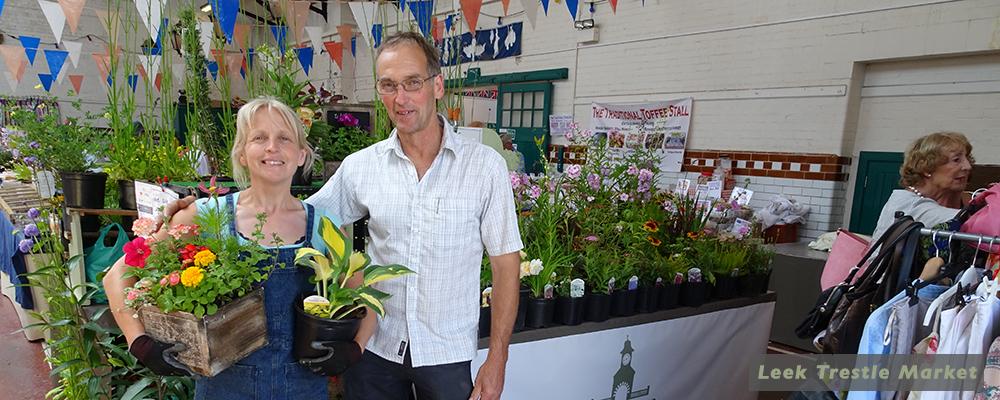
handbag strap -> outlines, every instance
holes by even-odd
[[[901,224],[897,229],[888,231],[884,236],[892,238],[888,244],[884,244],[856,285],[851,287],[847,296],[850,299],[854,299],[877,289],[883,280],[884,276],[889,269],[892,254],[896,251],[896,247],[903,241],[908,239],[910,234],[915,231],[919,231],[923,224],[918,222],[914,222],[912,218],[906,217],[904,224]]]
[[[851,285],[854,277],[859,270],[861,269],[877,250],[879,250],[889,237],[891,233],[907,222],[907,220],[912,221],[912,217],[905,217],[901,218],[897,218],[891,226],[874,242],[870,246],[863,257],[860,260],[856,266],[852,268],[848,275],[842,283],[845,285]],[[863,279],[864,273],[860,279],[859,280]]]
[[[95,244],[91,247],[91,251],[103,250],[109,248],[105,244],[105,238],[107,233],[113,228],[118,228],[118,237],[116,241],[116,247],[122,240],[123,235],[124,231],[123,227],[117,223],[112,223],[101,228],[98,238],[96,240]]]

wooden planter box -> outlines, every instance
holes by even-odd
[[[177,359],[196,373],[210,378],[268,343],[266,318],[264,303],[263,289],[258,289],[220,308],[214,315],[198,318],[192,314],[184,312],[163,313],[158,308],[150,306],[143,307],[140,311],[140,317],[147,334],[160,341],[168,343],[182,343],[188,348],[177,355]]]

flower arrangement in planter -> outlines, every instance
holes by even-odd
[[[263,299],[263,289],[255,287],[266,279],[274,262],[272,254],[256,244],[265,239],[261,232],[267,216],[260,214],[251,242],[243,245],[236,236],[223,233],[231,217],[219,203],[219,196],[227,190],[213,187],[204,189],[211,192],[211,201],[216,205],[195,216],[195,225],[180,225],[170,228],[165,239],[154,240],[151,230],[136,230],[137,237],[124,247],[126,264],[130,267],[127,274],[138,279],[134,287],[126,289],[126,305],[138,310],[147,334],[162,342],[184,344],[188,349],[178,354],[177,359],[199,375],[213,376],[267,343],[267,327]],[[156,224],[138,223],[134,227],[152,227]]]
[[[324,254],[313,248],[301,248],[296,253],[296,265],[311,267],[315,272],[316,294],[305,297],[300,307],[296,307],[296,329],[293,352],[299,360],[316,359],[332,355],[330,350],[323,342],[352,341],[368,308],[382,317],[385,312],[382,301],[390,295],[377,289],[373,284],[415,272],[401,265],[373,265],[368,255],[353,251],[351,242],[333,223],[329,218],[323,217],[320,223],[320,234],[329,252]],[[362,280],[353,288],[349,281],[358,273]],[[333,353],[333,357],[347,356]]]
[[[349,113],[342,113],[335,118],[337,127],[322,121],[315,121],[309,131],[309,141],[316,148],[317,152],[324,163],[324,176],[327,178],[332,175],[339,166],[340,162],[349,155],[379,141],[360,125],[360,121]]]

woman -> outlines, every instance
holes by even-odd
[[[916,139],[907,149],[900,171],[902,189],[894,190],[882,210],[873,237],[877,239],[894,223],[896,211],[900,211],[929,227],[945,222],[953,218],[966,202],[963,192],[966,186],[974,159],[971,154],[973,148],[964,135],[953,132],[938,132]]]
[[[292,354],[293,318],[293,304],[301,293],[313,290],[308,281],[311,271],[297,268],[294,263],[295,250],[304,246],[312,247],[322,252],[326,250],[318,232],[321,213],[290,194],[292,178],[299,166],[311,167],[314,153],[307,141],[303,126],[289,107],[271,98],[258,98],[241,107],[237,115],[237,132],[231,155],[234,179],[246,190],[225,197],[217,203],[234,214],[228,231],[245,242],[253,233],[259,212],[268,215],[263,228],[264,242],[259,244],[277,252],[278,263],[264,283],[265,307],[268,326],[269,344],[213,377],[196,380],[196,399],[248,399],[327,398],[327,379],[298,364]],[[111,309],[129,344],[129,351],[154,372],[165,375],[180,375],[186,372],[170,353],[178,350],[171,344],[159,342],[145,335],[141,322],[134,317],[135,312],[124,307],[123,290],[135,284],[135,278],[123,278],[126,268],[123,258],[116,263],[104,279]],[[192,224],[196,213],[214,205],[203,199],[173,215],[171,225]],[[164,237],[166,229],[161,229],[158,235]]]

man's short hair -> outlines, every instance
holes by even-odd
[[[427,39],[415,32],[398,32],[386,38],[380,46],[376,60],[386,51],[404,44],[411,44],[416,46],[421,50],[425,57],[427,66],[427,72],[429,76],[433,76],[441,74],[440,54],[437,48]]]

